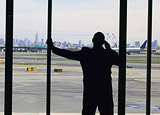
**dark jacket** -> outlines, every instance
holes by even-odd
[[[80,63],[82,67],[84,78],[84,79],[88,79],[92,78],[92,79],[96,78],[101,79],[102,77],[102,79],[107,77],[110,78],[111,74],[111,69],[112,65],[118,65],[120,64],[120,60],[119,55],[115,51],[111,49],[107,49],[107,50],[102,47],[98,48],[94,48],[94,46],[92,49],[87,47],[83,47],[82,50],[76,51],[75,52],[66,50],[65,49],[61,49],[54,47],[52,48],[52,52],[58,55],[66,58],[75,60],[80,61]]]

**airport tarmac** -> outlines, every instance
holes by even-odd
[[[46,115],[46,113],[11,113],[14,115]],[[81,115],[81,113],[52,113],[49,115]],[[147,115],[145,114],[141,114],[143,113],[135,114],[127,113],[124,115]],[[0,115],[4,115],[4,113],[2,112],[0,112]],[[149,114],[152,115],[160,115],[160,114]],[[94,114],[97,115],[101,115],[98,113]],[[114,115],[119,115],[116,113],[114,113]]]
[[[46,70],[47,66],[45,64],[46,62],[45,55],[41,55],[37,56],[32,55],[28,57],[30,59],[26,59],[27,57],[21,56],[24,58],[14,58],[13,75],[13,113],[33,113],[39,115],[38,113],[45,113],[46,109]],[[68,113],[81,113],[82,107],[83,83],[82,84],[83,78],[82,71],[80,67],[79,62],[68,60],[58,57],[53,57],[52,66],[52,72],[51,95],[51,112],[54,113]],[[126,112],[132,114],[145,114],[146,92],[146,65],[144,64],[132,63],[128,63],[129,66],[133,66],[133,68],[128,68],[126,73],[127,77],[126,86]],[[160,113],[160,76],[159,78],[160,73],[159,68],[160,68],[160,64],[154,64],[152,71],[152,90],[151,95],[152,93],[151,102],[151,113],[154,114]],[[118,98],[118,68],[114,67],[112,70],[113,93],[114,99],[114,110],[117,114]],[[4,70],[5,66],[2,62],[0,65],[0,112],[4,112]],[[26,67],[36,67],[37,70],[28,72]],[[62,73],[55,73],[53,70],[56,68],[64,70]],[[38,60],[33,59],[36,57]],[[4,61],[3,59],[0,60]]]

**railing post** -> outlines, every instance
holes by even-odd
[[[150,108],[151,94],[151,49],[152,35],[152,0],[148,0],[148,37],[147,35],[148,39],[147,52],[147,81],[146,88],[147,86],[146,95],[146,115],[150,115]]]
[[[122,56],[123,61],[119,67],[119,78],[118,93],[118,115],[125,115],[125,102],[126,86],[126,44],[127,36],[126,38],[127,34],[127,0],[120,0],[120,19],[119,34],[119,54],[121,58]]]
[[[5,59],[5,101],[4,110],[5,108],[4,113],[6,115],[12,115],[12,70],[13,66],[12,68],[13,60],[12,62],[13,56],[13,51],[12,53],[13,47],[13,14],[14,4],[14,0],[6,0],[6,43],[5,48],[6,46]]]
[[[46,110],[46,115],[50,115],[50,108],[52,107],[50,105],[51,101],[50,103],[51,99],[51,50],[47,45],[47,98],[46,103],[47,101]],[[52,0],[48,0],[48,30],[47,39],[51,39],[51,33],[52,19]]]

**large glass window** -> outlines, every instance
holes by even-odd
[[[14,5],[14,35],[13,44],[15,48],[13,50],[13,104],[13,112],[16,113],[45,113],[46,107],[46,75],[47,61],[46,50],[42,48],[46,48],[47,30],[47,1],[41,0],[42,1],[32,0],[15,0]]]
[[[5,61],[5,54],[4,50],[5,40],[4,41],[5,37],[5,0],[1,0],[0,9],[0,17],[1,15],[0,22],[0,99],[1,97],[0,104],[0,112],[3,112],[4,110],[4,105],[3,107],[4,103],[4,85],[5,87],[4,83],[5,67],[5,63],[4,65]]]
[[[126,96],[126,105],[127,107],[126,112],[129,113],[145,113],[146,111],[146,78],[147,70],[146,72],[147,64],[147,43],[145,47],[142,47],[146,39],[147,41],[148,15],[148,3],[146,0],[138,1],[132,0],[128,0],[128,42],[127,47],[128,45],[128,50],[133,50],[140,49],[140,52],[134,53],[135,52],[129,53],[131,54],[127,56],[127,73]],[[158,85],[157,85],[159,81],[157,75],[159,72],[158,68],[159,64],[159,59],[158,61],[159,56],[154,54],[157,54],[158,48],[158,42],[156,47],[154,49],[154,43],[160,40],[158,36],[159,32],[158,31],[159,25],[158,27],[159,21],[158,23],[159,15],[158,11],[159,2],[155,0],[153,3],[154,3],[153,8],[153,28],[152,49],[152,81],[151,88],[152,86],[151,100],[152,98],[151,105],[151,113],[157,113],[160,111],[157,109],[160,105],[156,102],[160,99],[156,96],[159,92]]]
[[[160,11],[159,7],[160,5],[160,1],[156,0],[154,0],[153,3],[153,29],[152,33],[153,31],[152,48],[152,74],[151,91],[151,113],[159,113],[160,111],[160,104],[156,102],[160,101],[160,99],[158,95],[160,94],[159,84],[160,80],[159,73],[160,75],[160,70],[159,72],[160,66],[160,37],[159,39],[160,33],[159,34],[160,25],[160,21],[159,23],[160,17]]]
[[[127,48],[130,55],[127,55],[127,71],[126,94],[126,107],[127,105],[126,112],[129,113],[145,113],[146,95],[146,83],[145,81],[141,82],[137,80],[141,79],[146,79],[146,61],[147,57],[146,52],[146,46],[144,47],[145,51],[143,52],[140,51],[141,44],[142,45],[144,43],[147,38],[147,10],[148,10],[147,6],[147,1],[144,0],[140,1],[129,0],[128,3],[128,41],[127,39],[128,45],[127,43],[128,48]],[[134,51],[135,49],[135,53],[129,51],[133,49]],[[136,48],[139,49],[139,51],[136,52]]]
[[[77,50],[81,49],[81,47],[92,47],[92,40],[94,33],[100,31],[104,33],[106,37],[106,40],[110,43],[112,47],[116,47],[118,45],[119,33],[119,1],[117,0],[107,1],[109,0],[83,0],[79,1],[69,0],[54,0],[53,3],[53,40],[56,46],[62,48]],[[71,60],[67,60],[59,57],[54,57],[53,62],[57,64],[52,68],[62,68],[64,72],[60,73],[54,73],[52,77],[52,112],[65,113],[81,113],[82,109],[83,89],[83,76],[81,68],[79,62]],[[118,102],[117,103],[118,97],[118,72],[117,67],[114,67],[112,71],[113,71],[113,86],[114,92],[113,90],[115,105],[115,112],[117,112]]]

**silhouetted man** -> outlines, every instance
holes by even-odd
[[[83,74],[84,78],[83,79],[84,88],[83,95],[83,106],[82,115],[95,115],[96,110],[97,106],[100,113],[100,115],[113,115],[113,102],[112,89],[111,70],[112,65],[119,65],[119,56],[116,52],[111,49],[109,44],[105,41],[105,37],[103,33],[99,32],[97,32],[93,37],[92,41],[93,43],[93,48],[83,47],[82,50],[76,51],[74,52],[63,49],[60,49],[53,46],[53,42],[48,40],[48,44],[51,48],[53,53],[66,58],[75,60],[80,61],[81,67],[82,65]],[[103,48],[102,44],[104,44],[106,48]]]

